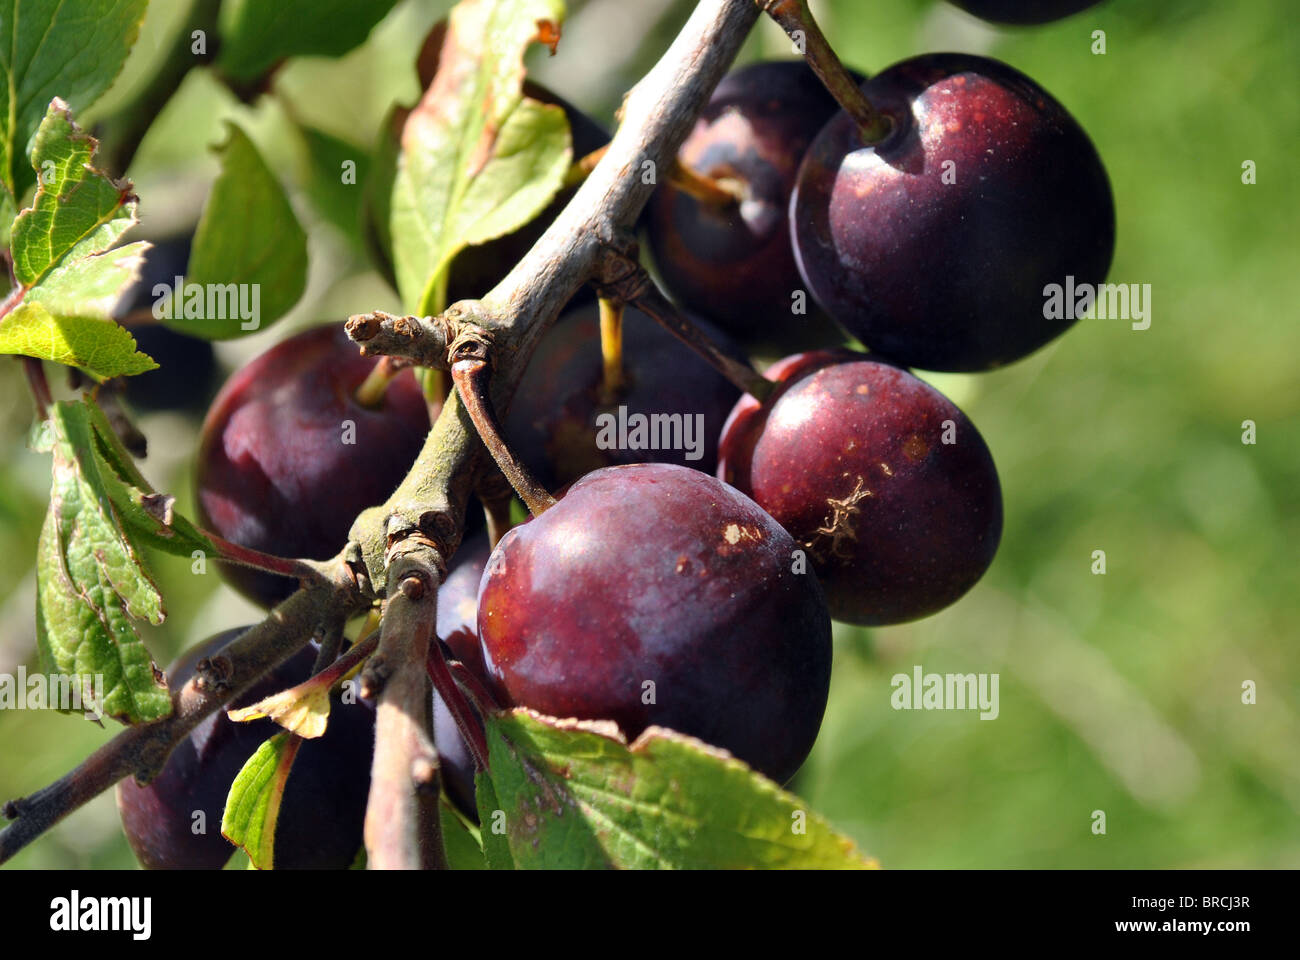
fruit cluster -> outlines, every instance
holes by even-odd
[[[667,292],[726,356],[800,348],[766,368],[767,388],[741,397],[737,388],[632,304],[575,302],[536,349],[505,424],[505,442],[558,500],[490,545],[486,534],[466,538],[439,593],[438,637],[479,688],[476,710],[520,704],[554,716],[615,721],[629,739],[656,725],[720,746],[781,784],[793,777],[817,738],[831,679],[831,621],[878,626],[917,620],[956,602],[993,563],[1003,523],[1000,482],[988,447],[965,413],[909,370],[984,371],[1022,358],[1062,333],[1067,322],[1044,318],[1043,287],[1069,276],[1092,284],[1105,278],[1114,245],[1114,210],[1106,173],[1085,132],[1045,90],[1010,66],[979,56],[936,54],[911,58],[855,83],[881,122],[869,135],[802,60],[741,67],[722,82],[641,221],[646,245]],[[410,372],[384,376],[336,327],[300,333],[238,371],[218,396],[205,423],[196,477],[203,523],[226,540],[264,552],[324,559],[338,552],[357,513],[384,500],[410,468],[429,425],[426,401]],[[265,731],[236,730],[223,718],[197,731],[150,787],[124,786],[119,796],[131,840],[146,865],[219,865],[230,852],[222,839],[184,837],[192,808],[212,806]],[[614,414],[699,424],[704,446],[601,444],[597,422]],[[436,692],[432,712],[449,795],[472,817],[474,763],[446,704]],[[339,862],[357,842],[359,771],[336,809],[313,809],[340,848],[302,851],[286,836],[284,863]],[[451,286],[472,296],[510,265],[479,254],[459,260]],[[293,582],[264,573],[234,570],[232,584],[266,606],[286,596]],[[992,18],[1041,20],[1082,4],[1039,4],[1017,19],[1000,3],[961,3]],[[556,213],[555,206],[496,251],[513,260]],[[341,730],[338,763],[354,760],[352,734]],[[598,128],[564,105],[586,141]]]

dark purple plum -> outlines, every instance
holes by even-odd
[[[281,556],[329,559],[343,547],[353,521],[363,509],[383,502],[401,481],[418,454],[429,428],[427,406],[411,371],[403,371],[389,385],[380,407],[371,409],[358,402],[354,394],[377,360],[362,357],[339,323],[298,334],[268,350],[235,373],[217,395],[203,425],[196,474],[198,512],[203,525],[235,544]],[[254,601],[268,607],[287,597],[298,586],[294,580],[259,571],[222,564],[221,572],[231,585]]]
[[[865,146],[852,119],[842,112],[821,131],[806,154],[792,199],[792,230],[798,267],[820,305],[874,352],[908,366],[947,371],[983,371],[1024,357],[1066,330],[1074,320],[1046,318],[1046,285],[1102,282],[1110,265],[1115,239],[1114,207],[1107,175],[1089,138],[1064,108],[1032,80],[1005,64],[982,57],[957,54],[929,54],[897,63],[862,86],[872,103],[894,121],[892,132],[877,146]]]
[[[1000,486],[991,453],[971,421],[941,393],[902,369],[845,350],[792,356],[769,369],[766,376],[782,385],[763,405],[746,395],[736,406],[721,439],[719,475],[756,500],[807,550],[824,587],[833,619],[867,626],[900,623],[931,614],[956,601],[980,579],[992,561],[1000,539],[1003,518]]]
[[[1064,18],[1096,5],[1100,0],[951,0],[955,5],[980,18],[996,23],[1018,25],[1041,24]]]
[[[729,179],[743,186],[744,202],[722,205],[700,201],[670,183],[661,184],[651,199],[645,214],[646,235],[655,263],[670,293],[687,309],[702,314],[747,344],[780,344],[785,350],[835,342],[844,339],[805,296],[806,314],[794,314],[792,294],[804,288],[794,260],[787,217],[791,193],[802,156],[820,128],[836,114],[838,106],[808,66],[801,60],[761,62],[740,68],[724,77],[678,154],[681,164],[703,177]]]
[[[749,498],[707,474],[668,464],[640,464],[602,468],[573,483],[554,506],[504,535],[489,561],[480,587],[478,625],[488,678],[504,704],[527,706],[553,716],[614,720],[630,740],[651,725],[664,726],[723,748],[780,783],[790,779],[806,757],[818,733],[827,698],[831,660],[830,625],[821,588],[811,571],[797,572],[793,539]]]
[[[126,835],[140,863],[148,869],[221,869],[236,850],[220,833],[227,792],[241,768],[261,743],[282,729],[269,719],[234,724],[222,709],[208,716],[177,746],[158,775],[144,787],[129,778],[117,784],[117,802]],[[374,734],[373,708],[359,701],[348,705],[334,698],[328,728],[321,738],[305,741],[298,751],[286,786],[275,837],[275,866],[284,869],[346,869],[363,845],[362,831],[368,793]],[[310,677],[317,651],[310,643],[230,707],[246,706]],[[176,687],[189,681],[201,659],[211,657],[243,634],[247,627],[222,632],[184,653],[168,671],[169,683]]]
[[[593,304],[565,313],[539,344],[520,383],[507,419],[505,432],[512,449],[548,487],[559,487],[598,467],[637,462],[670,462],[711,473],[715,469],[717,436],[740,391],[689,348],[644,313],[626,308],[623,323],[624,390],[609,403],[602,403],[603,371],[597,306]],[[624,447],[602,446],[604,439],[618,439],[612,432],[603,439],[599,427],[606,422],[617,427],[622,407],[632,427],[632,417],[645,416],[647,424],[671,424],[682,429],[660,443],[661,449],[645,449],[630,428]],[[734,354],[730,341],[709,324],[696,321],[715,342]],[[685,449],[686,426],[691,427],[691,449]],[[605,414],[614,419],[597,422]]]

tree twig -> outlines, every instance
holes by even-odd
[[[390,579],[392,585],[385,610],[379,648],[363,670],[363,696],[379,695],[376,719],[376,742],[364,830],[368,869],[427,869],[445,866],[438,807],[440,781],[438,756],[431,738],[431,697],[426,665],[436,622],[437,578],[428,566],[408,557]]]
[[[172,691],[173,713],[161,721],[129,727],[56,782],[29,796],[5,803],[4,815],[14,821],[0,831],[0,864],[6,861],[33,839],[128,774],[147,781],[161,769],[172,749],[206,716],[243,693],[309,641],[313,634],[359,610],[358,596],[340,581],[320,584],[299,591],[274,609],[264,620],[208,661],[211,669],[198,672],[186,685]]]

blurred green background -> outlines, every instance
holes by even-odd
[[[1300,252],[1295,151],[1300,140],[1300,33],[1290,0],[1115,0],[1046,28],[997,30],[932,0],[826,0],[813,6],[845,61],[870,72],[917,52],[953,49],[994,55],[1022,69],[1061,100],[1091,134],[1113,180],[1119,239],[1110,281],[1152,284],[1151,329],[1133,332],[1126,321],[1086,321],[1038,354],[993,375],[930,377],[970,414],[994,452],[1003,482],[1007,520],[1001,550],[987,577],[958,605],[921,623],[874,631],[838,628],[831,703],[819,743],[793,788],[887,867],[1300,867],[1300,356]],[[287,118],[291,114],[361,148],[374,142],[387,106],[416,100],[415,50],[450,3],[404,0],[359,49],[338,60],[295,60],[277,76],[275,95],[244,106],[203,71],[192,72],[146,139],[131,172],[141,199],[141,238],[192,227],[217,168],[209,146],[223,139],[222,120],[237,118],[288,183],[312,241],[309,292],[285,323],[217,351],[227,370],[301,326],[399,304],[351,239],[312,213],[307,148]],[[537,56],[534,76],[608,124],[623,92],[658,55],[693,5],[685,0],[591,0],[573,4],[558,57]],[[0,366],[0,672],[34,666],[32,557],[49,490],[49,459],[25,449],[31,407],[17,362]],[[29,793],[59,776],[116,731],[55,713],[0,711],[0,799]],[[170,608],[167,624],[144,634],[159,663],[217,629],[252,621],[258,614],[211,575],[192,577],[186,564],[160,557],[154,566]],[[74,815],[14,859],[20,867],[133,866],[109,793]],[[890,709],[890,676],[919,664],[928,672],[999,673],[1000,716]],[[144,472],[188,508],[197,420],[170,412],[141,418],[152,448]],[[141,38],[115,88],[80,119],[91,122],[127,102],[176,38],[188,4],[153,2]],[[756,31],[743,59],[789,54],[788,40],[766,22]],[[1105,550],[1107,574],[1092,574],[1093,550]],[[1243,420],[1255,421],[1258,443],[1242,444]],[[1240,182],[1244,160],[1257,164],[1257,184]],[[1257,684],[1257,704],[1242,704],[1242,682]],[[1106,835],[1092,834],[1093,810],[1105,811]],[[1093,54],[1094,30],[1105,31],[1106,54]]]

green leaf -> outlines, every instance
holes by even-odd
[[[246,852],[253,867],[257,869],[272,869],[274,865],[274,837],[284,791],[301,739],[282,731],[263,742],[245,764],[236,777],[228,793],[221,826],[223,836]]]
[[[518,709],[488,718],[489,764],[495,797],[486,799],[504,811],[505,837],[513,860],[522,868],[860,868],[876,866],[800,801],[723,751],[660,727],[647,729],[630,747],[612,724],[548,718],[529,710]],[[489,832],[491,813],[480,799],[481,820]]]
[[[212,340],[240,337],[263,329],[285,314],[304,293],[307,274],[307,237],[294,213],[283,188],[250,139],[231,122],[228,140],[218,148],[222,170],[214,185],[195,234],[183,296],[169,301],[165,324],[182,332]]]
[[[72,121],[67,105],[57,97],[51,102],[34,140],[31,165],[40,173],[40,184],[31,207],[22,211],[13,223],[11,246],[15,277],[25,287],[35,287],[58,263],[74,261],[106,251],[136,222],[136,201],[130,181],[116,181],[92,167],[97,143]]]
[[[174,512],[174,497],[157,493],[144,478],[99,408],[92,403],[83,403],[94,434],[93,456],[100,477],[120,520],[136,542],[174,555],[189,557],[197,551],[211,556],[219,553],[215,545],[186,518]]]
[[[65,104],[54,99],[36,135],[32,160],[42,175],[32,206],[17,216],[12,225],[11,249],[16,277],[23,288],[7,314],[0,317],[0,353],[22,354],[80,368],[97,379],[141,373],[158,367],[151,358],[137,351],[134,337],[112,319],[111,313],[123,290],[139,277],[146,242],[109,249],[136,221],[136,204],[130,183],[114,181],[93,167],[96,142],[74,124]]]
[[[144,255],[153,245],[145,241],[138,241],[98,254],[80,259],[66,258],[25,294],[24,303],[41,303],[53,314],[105,321],[113,321],[113,311],[125,289],[138,279],[143,266]]]
[[[159,625],[165,616],[161,597],[135,547],[124,531],[119,506],[109,491],[121,483],[108,468],[99,431],[108,428],[101,412],[82,402],[58,402],[52,406],[42,441],[53,453],[53,480],[49,508],[38,546],[37,597],[37,641],[44,662],[52,672],[102,678],[105,714],[134,723],[152,721],[170,714],[172,707],[167,689],[130,620],[140,618]]]
[[[371,160],[367,152],[350,143],[311,126],[301,125],[299,129],[307,152],[308,166],[305,186],[315,208],[321,216],[340,230],[353,242],[359,244],[363,193],[370,174]]]
[[[0,182],[11,197],[19,197],[34,180],[33,171],[21,160],[49,102],[58,95],[82,111],[96,101],[117,76],[138,35],[147,5],[146,0],[0,0]]]
[[[457,809],[444,796],[441,800],[440,819],[447,862],[450,869],[465,870],[484,870],[488,869],[478,837],[478,829],[467,822]]]
[[[522,96],[523,54],[536,35],[538,20],[561,21],[564,12],[561,0],[463,0],[452,10],[435,78],[404,126],[400,159],[391,199],[391,229],[395,270],[403,302],[416,313],[428,313],[443,306],[437,302],[442,276],[459,250],[510,233],[536,216],[558,192],[571,161],[571,140],[563,110]]]
[[[116,323],[82,317],[52,315],[42,303],[22,303],[0,321],[0,353],[26,355],[80,368],[100,379],[141,373],[158,367],[150,357],[137,351],[135,340],[128,331]]]
[[[517,868],[510,847],[510,840],[504,832],[498,832],[498,824],[504,829],[504,813],[497,798],[491,777],[487,773],[479,772],[476,776],[476,802],[478,807],[480,822],[480,838],[483,855],[490,870],[513,870]]]
[[[254,79],[283,58],[297,55],[340,56],[362,43],[373,28],[395,4],[396,0],[225,0],[220,23],[221,47],[217,63],[222,71],[235,80]]]

